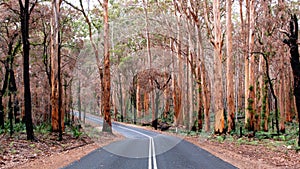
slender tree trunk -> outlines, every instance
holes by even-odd
[[[143,101],[144,107],[144,116],[148,117],[149,115],[149,101],[150,101],[149,97],[149,93],[146,93],[145,91],[144,98],[143,97],[144,101],[143,99],[144,103]]]
[[[261,122],[261,116],[263,119],[266,115],[265,103],[266,103],[264,99],[266,99],[265,96],[264,92],[265,88],[264,78],[265,76],[264,61],[263,56],[260,56],[259,59],[259,77],[258,81],[259,83],[258,92],[260,93],[256,94],[259,96],[257,106],[257,114],[259,117],[259,122],[256,123],[256,127],[254,127],[258,130],[260,130],[260,124],[261,126],[260,120]]]
[[[108,18],[109,20],[108,7],[108,0],[104,0],[103,4],[104,14],[104,75],[103,80],[104,84],[103,97],[101,101],[102,101],[104,118],[103,129],[103,131],[112,133],[112,127],[110,111],[110,105],[111,101],[110,92],[111,86],[110,81],[111,83],[110,76],[110,56],[109,33],[109,25]]]
[[[142,111],[142,107],[141,98],[140,99],[141,95],[141,89],[140,85],[139,78],[137,78],[136,93],[136,104],[137,118],[139,121],[140,122],[142,116],[142,112],[140,111]]]
[[[232,130],[235,130],[235,122],[234,118],[235,116],[234,97],[234,83],[233,79],[234,75],[233,59],[232,46],[232,32],[233,30],[232,25],[231,14],[232,6],[232,2],[231,0],[227,0],[226,3],[226,12],[227,10],[226,17],[226,36],[227,34],[226,42],[227,52],[226,50],[227,56],[227,61],[226,59],[227,67],[227,110],[228,130],[229,134]]]
[[[247,91],[249,94],[247,99],[248,105],[246,108],[247,109],[246,114],[245,124],[246,128],[250,131],[254,131],[255,129],[255,123],[254,125],[255,119],[254,121],[255,115],[255,78],[254,74],[255,70],[255,58],[253,54],[252,54],[254,51],[254,43],[255,15],[255,0],[248,0],[250,1],[249,6],[249,37],[248,41],[249,39],[248,45],[249,43],[248,59],[250,59],[249,64],[249,85]]]
[[[158,117],[159,101],[160,91],[155,89],[154,91],[155,93],[155,101],[154,99],[155,103],[155,106],[154,119],[152,122],[152,128],[153,126],[156,131],[158,127]]]
[[[186,130],[190,131],[193,124],[192,119],[192,113],[193,109],[192,102],[192,92],[191,75],[192,71],[191,70],[192,56],[191,50],[192,52],[191,31],[189,23],[189,21],[187,18],[186,23],[186,27],[188,35],[188,44],[187,48],[186,67],[186,92],[185,96],[186,102],[185,106],[186,110],[184,111]]]
[[[52,0],[52,8],[51,29],[51,50],[50,48],[51,54],[51,89],[52,87],[51,94],[51,108],[52,112],[51,116],[52,120],[52,131],[56,132],[60,132],[61,123],[60,114],[61,116],[60,107],[60,101],[61,97],[59,91],[60,93],[60,81],[59,83],[60,77],[60,69],[57,68],[59,68],[60,60],[59,52],[60,34],[59,35],[60,28],[59,26],[60,4],[59,0]]]
[[[164,95],[164,101],[165,99],[164,109],[163,116],[165,120],[167,120],[170,112],[170,108],[169,95],[170,94],[169,87],[168,87],[163,91]],[[165,81],[168,80],[168,78],[167,80],[168,76],[166,76],[164,77]]]
[[[82,114],[81,101],[81,81],[79,77],[78,76],[79,80],[78,78],[77,94],[77,105],[79,117],[80,122],[82,118]]]
[[[245,66],[244,68],[245,74],[245,83],[244,81],[245,92],[245,127],[247,123],[248,125],[248,122],[247,122],[250,117],[249,108],[248,110],[249,104],[248,100],[249,98],[249,86],[250,88],[249,81],[249,59],[247,53],[247,49],[249,36],[246,35],[249,35],[249,28],[247,27],[242,26],[242,35],[244,35],[244,43],[243,47],[244,52],[243,52],[245,59],[244,57],[245,63],[244,62]],[[250,18],[249,1],[250,0],[246,0],[246,23],[249,24]],[[240,0],[240,11],[242,12],[242,0]],[[241,18],[242,22],[243,23],[243,18]],[[241,16],[243,16],[243,15],[241,12]],[[241,24],[243,25],[245,24]]]
[[[177,99],[173,99],[177,102],[176,106],[175,117],[174,122],[176,126],[181,125],[183,120],[182,117],[182,98],[183,100],[182,93],[182,72],[182,62],[181,47],[182,37],[180,27],[181,24],[180,23],[181,19],[180,14],[177,14],[176,20],[177,26],[177,44],[176,49],[177,57],[178,73],[177,84],[178,84],[176,88],[174,89],[177,97]]]
[[[263,126],[262,126],[264,131],[267,132],[269,129],[269,120],[270,110],[269,106],[268,91],[267,78],[268,77],[264,76],[264,83],[262,93],[263,100],[262,101],[262,114],[263,122]]]
[[[203,109],[204,105],[203,104],[204,94],[202,86],[203,80],[202,82],[201,67],[202,66],[201,64],[202,60],[201,56],[202,52],[202,46],[201,48],[202,42],[200,29],[200,25],[198,21],[195,26],[195,32],[197,36],[196,46],[197,50],[197,55],[196,64],[197,68],[196,73],[197,86],[197,90],[196,95],[197,95],[198,111],[197,109],[198,115],[198,131],[201,132],[203,128],[203,118],[204,114]]]
[[[25,122],[26,128],[27,140],[34,140],[33,126],[32,121],[32,116],[31,109],[32,111],[31,100],[30,84],[29,63],[30,48],[29,37],[29,23],[30,17],[29,4],[29,0],[25,0],[24,3],[20,0],[19,1],[20,8],[21,14],[20,12],[21,26],[22,37],[23,47],[23,69],[24,89],[24,96],[25,116]],[[34,7],[30,8],[33,9],[33,8]]]
[[[60,26],[58,26],[59,30],[58,28],[58,55],[57,53],[58,58],[57,69],[58,89],[58,125],[59,139],[61,142],[62,138],[62,134],[64,127],[64,116],[62,108],[62,101],[63,103],[62,96],[62,90],[61,73],[61,43],[60,30]],[[60,17],[58,17],[58,22],[60,19]],[[60,25],[59,22],[58,24]]]
[[[9,92],[8,97],[9,97],[8,104],[8,116],[10,124],[10,135],[11,137],[14,131],[13,130],[13,114],[12,103],[12,99],[11,92]]]
[[[286,116],[286,122],[292,122],[292,114],[291,110],[292,111],[291,107],[292,103],[291,90],[292,83],[291,85],[290,79],[291,75],[290,70],[291,69],[287,68],[286,73],[286,78],[284,92],[284,96],[286,100],[285,106]]]
[[[119,87],[119,92],[120,96],[119,100],[121,115],[121,122],[125,121],[124,120],[124,113],[123,106],[124,108],[123,103],[123,97],[122,82],[121,74],[119,71],[118,75]]]
[[[206,70],[204,62],[204,54],[202,44],[200,45],[202,53],[201,54],[202,58],[200,62],[201,66],[201,87],[203,91],[203,103],[204,107],[205,125],[205,131],[208,132],[210,131],[210,102],[211,98],[209,90],[209,86],[206,75]]]
[[[281,79],[279,86],[279,94],[278,92],[279,98],[279,106],[280,120],[279,129],[281,133],[285,133],[285,119],[286,121],[285,114],[286,116],[285,111],[285,107],[286,101],[284,97],[284,91],[285,83],[286,83],[284,78],[283,71],[283,65],[281,65],[282,67],[280,75],[280,79]],[[283,60],[281,63],[283,64]],[[283,59],[283,58],[284,57],[280,58]]]

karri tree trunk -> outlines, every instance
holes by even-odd
[[[103,127],[103,131],[112,133],[112,127],[110,111],[111,100],[110,93],[111,86],[110,73],[110,57],[109,32],[109,21],[108,4],[108,0],[104,0],[103,5],[104,15],[104,64],[103,83],[104,87],[102,100],[101,100],[103,109],[102,107],[104,118]]]
[[[211,96],[209,90],[209,86],[210,86],[207,81],[206,72],[206,68],[204,62],[204,52],[202,44],[201,36],[200,38],[201,45],[200,43],[199,47],[201,48],[201,57],[202,59],[200,60],[201,70],[201,88],[203,92],[203,104],[204,108],[205,126],[205,131],[208,132],[210,131],[210,102]]]
[[[175,111],[174,122],[175,126],[181,125],[183,120],[182,117],[182,78],[182,61],[181,48],[182,36],[180,28],[181,26],[181,14],[178,12],[176,12],[176,16],[177,32],[177,40],[176,49],[177,57],[178,73],[177,84],[174,80],[174,84],[173,84],[175,88],[173,89],[174,91],[174,113]],[[174,63],[175,65],[175,62]]]
[[[285,96],[284,96],[286,100],[285,106],[286,116],[286,122],[292,122],[292,107],[291,107],[293,98],[291,94],[291,89],[292,83],[291,85],[290,79],[292,75],[291,76],[290,70],[291,69],[287,68],[285,76],[286,76],[285,84],[284,93]]]
[[[248,112],[249,102],[248,103],[249,96],[249,60],[247,52],[248,42],[249,36],[246,35],[249,35],[249,27],[244,26],[247,24],[248,24],[250,19],[249,0],[246,0],[246,23],[244,23],[242,11],[243,6],[242,8],[243,1],[241,0],[240,1],[240,9],[241,21],[242,25],[241,28],[242,28],[241,32],[243,36],[244,43],[243,46],[244,64],[244,76],[245,74],[244,81],[244,90],[245,96],[244,100],[245,104],[245,124],[248,124],[247,121],[249,118],[249,110]]]
[[[203,68],[201,63],[203,62],[202,57],[202,49],[203,51],[202,44],[202,40],[201,33],[200,29],[201,29],[199,22],[196,22],[195,29],[197,37],[197,57],[196,62],[197,70],[196,75],[197,83],[197,87],[198,93],[197,91],[198,98],[197,96],[198,110],[198,131],[201,132],[203,128],[204,107],[204,88],[202,88],[203,83],[205,83],[202,80],[202,74],[201,72]],[[205,74],[204,75],[205,77]]]
[[[234,96],[234,83],[233,79],[234,75],[234,69],[233,65],[234,59],[233,61],[232,42],[232,30],[233,32],[232,23],[232,18],[231,20],[232,14],[231,15],[232,7],[232,2],[231,0],[227,0],[226,3],[226,47],[227,51],[226,49],[227,58],[226,56],[227,70],[227,96],[227,114],[228,126],[228,130],[229,134],[232,130],[235,130],[235,115]]]
[[[60,9],[61,1],[59,0],[52,0],[52,8],[51,29],[51,38],[50,42],[51,46],[50,50],[51,64],[51,106],[52,114],[51,112],[52,127],[52,131],[57,132],[59,132],[59,140],[62,140],[62,131],[64,127],[64,119],[63,121],[64,116],[61,110],[62,100],[61,94],[62,90],[61,91],[60,72],[60,19]]]
[[[255,20],[255,0],[250,0],[249,5],[249,31],[248,46],[249,52],[248,50],[249,68],[249,85],[247,91],[247,93],[249,93],[247,100],[247,105],[246,109],[245,124],[246,128],[250,131],[254,131],[255,129],[255,110],[256,112],[255,102],[256,98],[255,97],[255,73],[254,75],[255,69],[255,57],[253,53],[254,51],[254,40]]]
[[[139,121],[140,122],[142,115],[142,110],[141,95],[141,89],[139,81],[139,78],[137,78],[136,93],[136,106],[137,116],[136,116]]]
[[[284,77],[283,70],[284,65],[282,64],[284,64],[283,59],[283,57],[281,57],[281,69],[282,71],[280,73],[280,79],[282,80],[280,80],[278,96],[279,100],[279,110],[280,116],[279,129],[281,133],[285,133],[285,119],[286,121],[285,114],[285,106],[284,106],[286,103],[284,96],[285,79]]]
[[[29,35],[29,29],[30,11],[31,9],[32,11],[34,6],[32,6],[29,10],[29,0],[25,0],[23,4],[23,0],[19,0],[20,11],[21,29],[22,34],[23,50],[23,69],[24,89],[24,97],[25,117],[25,122],[26,128],[27,140],[34,140],[33,126],[32,119],[32,112],[31,97],[30,84],[29,63],[30,48]]]
[[[188,19],[187,18],[186,25],[188,33],[188,51],[187,63],[186,72],[187,70],[187,84],[186,82],[187,91],[186,95],[187,99],[187,121],[187,129],[190,130],[191,130],[194,125],[193,111],[194,107],[193,102],[193,81],[192,66],[194,65],[193,56],[192,57],[194,49],[194,48],[192,40],[192,31],[194,27],[192,26],[192,22]]]
[[[224,133],[225,129],[225,123],[223,98],[223,94],[222,73],[222,55],[223,57],[222,50],[222,45],[223,47],[222,40],[221,22],[220,1],[218,0],[214,0],[213,3],[214,28],[214,38],[213,42],[214,48],[214,88],[213,92],[214,98],[214,103],[215,121],[215,125],[214,132],[217,133]]]

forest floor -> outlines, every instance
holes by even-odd
[[[241,142],[234,140],[226,140],[221,141],[215,138],[209,139],[197,136],[192,137],[185,137],[186,140],[191,142],[197,145],[205,150],[222,159],[230,163],[239,168],[248,169],[272,169],[276,168],[285,169],[300,168],[300,153],[293,149],[288,146],[284,146],[277,143],[277,141],[271,139],[262,141],[246,138],[242,138],[243,141]]]
[[[25,133],[21,133],[12,137],[5,135],[0,135],[0,168],[13,168],[20,169],[31,168],[29,169],[42,168],[49,169],[56,168],[60,168],[69,164],[74,161],[79,159],[92,151],[109,143],[124,139],[122,136],[116,133],[113,135],[101,132],[101,130],[94,123],[90,123],[84,127],[85,133],[81,135],[76,139],[73,134],[64,134],[64,140],[60,142],[57,139],[57,134],[49,133],[45,134],[39,133],[36,134],[37,142],[26,141],[26,137]],[[183,133],[178,133],[155,131],[157,132],[170,135],[175,135],[195,144],[214,155],[230,163],[239,168],[246,169],[251,169],[296,168],[300,168],[300,153],[291,146],[287,146],[281,141],[274,139],[260,139],[244,137],[240,138],[227,135],[221,136],[217,136],[206,134],[190,136],[183,135]],[[138,127],[154,131],[151,127]]]
[[[56,133],[47,132],[45,133],[35,132],[36,142],[26,141],[26,135],[23,131],[15,134],[11,137],[7,134],[0,134],[0,168],[7,169],[11,168],[18,169],[41,169],[39,168],[47,169],[51,169],[60,168],[66,166],[74,161],[79,159],[94,150],[116,141],[123,139],[123,137],[117,133],[112,134],[101,132],[101,129],[92,123],[87,123],[81,130],[73,129],[66,129],[67,131],[63,135],[63,140],[58,142],[58,134]]]

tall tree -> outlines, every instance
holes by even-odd
[[[177,34],[177,38],[176,51],[177,55],[178,73],[178,81],[177,79],[178,84],[174,89],[174,95],[173,93],[174,99],[174,110],[175,112],[174,123],[177,127],[180,124],[182,124],[183,108],[182,103],[183,98],[182,94],[183,92],[182,87],[183,89],[182,80],[183,80],[182,75],[183,74],[182,71],[183,67],[182,62],[181,48],[182,38],[182,34],[180,29],[181,27],[181,15],[180,10],[181,12],[181,6],[179,2],[175,0],[173,0],[174,6],[176,10],[175,9],[176,21],[176,25],[177,29],[176,30]],[[176,84],[174,80],[174,82],[174,87]]]
[[[103,106],[104,123],[103,124],[103,131],[112,133],[112,127],[110,111],[111,100],[110,93],[110,68],[110,49],[109,40],[110,42],[109,35],[109,21],[108,4],[108,0],[104,0],[104,1],[102,4],[104,12],[104,16],[103,14],[104,20],[104,74],[103,81],[104,85],[103,96],[101,101]]]
[[[214,132],[217,133],[224,133],[225,131],[225,120],[223,99],[223,95],[222,72],[222,64],[223,54],[222,50],[223,44],[223,39],[221,27],[221,22],[220,1],[218,0],[214,0],[213,3],[213,25],[209,24],[211,23],[208,16],[209,16],[207,1],[205,0],[204,3],[204,17],[206,25],[208,31],[208,35],[210,39],[210,41],[214,48],[214,62],[213,66],[214,78],[214,83],[213,85],[215,90],[213,91],[214,101],[215,123]],[[213,27],[213,32],[211,31],[211,27]]]
[[[29,0],[25,0],[24,3],[20,0],[19,1],[20,10],[21,30],[22,35],[23,51],[23,72],[24,86],[24,90],[25,120],[26,128],[27,140],[34,140],[33,125],[32,120],[32,116],[31,109],[32,111],[31,98],[30,84],[29,63],[30,50],[29,33],[29,26],[30,14],[34,7],[37,2],[37,0],[36,0],[34,4],[29,9]]]
[[[227,91],[226,89],[227,95],[227,110],[228,116],[227,114],[228,126],[228,132],[230,132],[233,130],[235,130],[235,123],[234,119],[235,115],[234,98],[234,83],[233,79],[234,73],[233,61],[232,42],[232,30],[233,32],[232,23],[232,18],[231,20],[232,14],[232,2],[231,0],[227,0],[226,3],[226,50],[227,48],[226,52],[227,58],[226,56],[227,70]]]
[[[246,108],[245,106],[246,112],[245,125],[248,130],[253,131],[255,130],[254,126],[255,126],[254,122],[255,114],[255,57],[253,53],[254,51],[254,41],[255,21],[255,0],[249,0],[249,9],[246,9],[249,11],[249,15],[248,19],[249,25],[248,51],[249,67],[249,85],[247,90],[246,88],[248,95],[248,97],[246,101],[248,106]]]
[[[62,1],[63,0],[52,0],[52,8],[51,29],[51,45],[50,49],[51,67],[51,105],[52,111],[51,115],[52,121],[52,130],[56,132],[59,132],[59,140],[62,140],[62,131],[64,127],[64,119],[63,121],[64,116],[61,109],[62,105],[62,99],[61,95],[62,91],[61,89],[60,68],[60,61],[61,61],[60,57],[60,52],[61,48],[60,43],[61,43],[60,36],[60,8]]]

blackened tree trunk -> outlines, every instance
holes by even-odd
[[[296,108],[298,113],[299,129],[300,129],[300,68],[299,53],[297,41],[298,39],[298,20],[295,14],[291,16],[290,27],[290,32],[288,33],[286,32],[287,37],[288,35],[288,39],[285,39],[283,42],[289,46],[290,50],[290,61],[293,73],[294,79],[294,94],[296,101]],[[298,132],[299,139],[298,137],[298,146],[300,146],[300,130],[298,130],[299,134]]]
[[[31,102],[30,81],[29,66],[29,54],[30,50],[29,35],[29,21],[30,17],[29,4],[29,0],[25,0],[23,5],[22,0],[19,0],[20,10],[21,30],[22,34],[23,50],[23,69],[24,89],[24,98],[25,116],[26,132],[27,136],[27,140],[34,140],[33,126],[32,122],[32,118],[31,109],[32,109]],[[30,9],[31,10],[32,10],[34,6]]]

